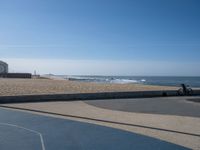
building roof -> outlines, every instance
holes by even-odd
[[[5,62],[0,60],[0,64],[9,65]]]

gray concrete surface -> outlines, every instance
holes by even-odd
[[[0,104],[9,103],[14,103],[33,102],[38,102],[57,101],[63,101],[82,100],[91,100],[106,99],[110,99],[129,98],[147,98],[169,96],[176,96],[178,95],[177,90],[167,90],[163,91],[161,90],[159,91],[142,91],[124,92],[111,92],[93,93],[83,93],[65,94],[56,94],[38,95],[27,95],[9,96],[0,96]],[[200,95],[200,90],[197,89],[192,91],[194,96],[199,95]]]
[[[105,100],[101,100],[85,101],[86,103],[97,107],[109,109],[113,110],[117,110],[129,112],[147,113],[154,114],[161,114],[174,115],[183,116],[200,117],[200,103],[198,102],[193,102],[190,100],[200,99],[200,97],[198,96],[195,96],[191,97],[173,97],[153,98],[148,98],[128,99],[121,99]]]
[[[77,121],[73,121],[65,119],[61,119],[49,117],[22,112],[4,109],[0,108],[0,149],[3,150],[41,150],[56,150],[54,149],[65,150],[69,149],[72,150],[131,150],[161,150],[186,150],[186,148],[159,140],[152,138],[124,131],[106,127],[91,124],[87,123],[82,123]]]

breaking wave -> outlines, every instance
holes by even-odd
[[[124,84],[139,83],[143,83],[147,81],[144,79],[137,80],[135,79],[128,79],[124,77],[125,78],[121,77],[111,77],[95,76],[70,76],[66,77],[67,80],[74,81],[90,82],[105,83],[109,83]]]

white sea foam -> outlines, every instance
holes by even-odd
[[[88,81],[92,80],[95,80],[95,78],[91,77],[77,76],[68,76],[67,79],[72,80],[78,80],[82,81],[83,80],[90,80]]]
[[[75,81],[90,82],[105,83],[112,83],[121,84],[136,83],[143,83],[147,81],[144,79],[132,79],[120,78],[116,77],[96,76],[65,76],[65,79]]]
[[[111,80],[110,83],[116,83],[121,84],[134,83],[138,83],[140,82],[136,80],[124,79],[113,79],[115,80]]]

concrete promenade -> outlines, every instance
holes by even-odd
[[[195,97],[196,96],[192,97],[170,97],[150,98],[145,98],[125,99],[120,99],[102,100],[84,101],[88,104],[98,107],[112,110],[116,110],[128,112],[142,113],[151,114],[157,114],[170,115],[181,116],[200,117],[200,103],[194,101],[198,101],[200,102],[200,98],[199,96]]]
[[[47,117],[39,115],[11,110],[7,110],[0,108],[0,149],[3,150],[57,150],[55,149],[64,150],[68,149],[73,150],[128,150],[132,149],[143,150],[161,150],[188,150],[187,148],[152,138],[125,131],[115,129],[102,126],[74,121],[66,119],[60,119],[53,117]]]
[[[100,125],[119,129],[152,137],[166,141],[196,150],[200,149],[200,119],[198,113],[196,115],[196,109],[200,110],[200,104],[185,100],[189,98],[187,97],[171,98],[166,99],[159,98],[147,99],[142,99],[134,100],[136,99],[112,100],[86,101],[86,102],[81,101],[61,102],[30,103],[12,104],[2,104],[3,107],[17,109],[23,111],[28,111],[32,113],[59,118],[67,119]],[[148,105],[158,109],[151,109],[147,107]],[[111,101],[113,105],[111,108],[109,104]],[[187,109],[185,110],[180,108],[183,106]],[[136,103],[138,107],[130,107],[135,105]],[[148,110],[148,112],[144,112],[144,108]],[[176,107],[180,111],[174,111]],[[198,97],[189,97],[190,98],[200,98]],[[160,101],[157,105],[156,101]],[[118,106],[122,106],[119,110]],[[142,104],[145,104],[143,109]],[[125,104],[129,105],[128,108]],[[184,106],[188,104],[188,107]],[[171,109],[170,106],[174,106]]]

